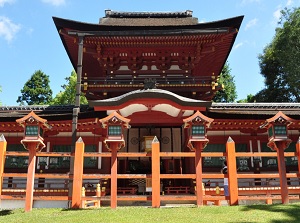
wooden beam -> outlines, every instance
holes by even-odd
[[[153,200],[151,198],[151,196],[147,195],[138,195],[136,196],[119,196],[117,197],[118,201],[149,201]]]
[[[227,155],[226,152],[204,152],[200,155],[203,157],[222,157]]]
[[[236,174],[238,175],[236,176],[240,179],[245,178],[245,179],[254,178],[279,178],[279,174],[277,173],[268,173],[252,174],[245,173]],[[296,173],[288,173],[286,174],[287,178],[299,178],[300,176],[300,174]]]
[[[40,157],[71,157],[72,155],[71,153],[65,152],[38,152],[36,155]]]
[[[248,152],[236,152],[236,157],[258,157],[256,156],[265,157],[277,157],[277,153],[275,152],[254,152],[252,153]],[[284,155],[286,157],[291,157],[296,156],[295,152],[285,152]]]
[[[19,152],[7,151],[6,154],[8,156],[29,156],[29,152]]]
[[[165,200],[169,201],[173,200],[176,201],[180,200],[189,201],[196,201],[196,196],[194,195],[163,195],[165,196],[161,196],[161,200],[163,201],[167,201]]]
[[[196,174],[161,174],[160,177],[162,179],[196,179]]]
[[[99,153],[87,152],[89,153],[85,153],[84,156],[85,157],[111,157],[111,153],[109,152]]]
[[[163,157],[195,157],[195,153],[193,152],[160,152],[160,156]]]
[[[69,200],[68,196],[35,196],[34,195],[33,200]],[[3,200],[25,200],[26,198],[25,196],[19,195],[1,195],[0,199]]]
[[[35,173],[35,177],[40,178],[38,177],[45,178],[49,178],[60,179],[64,179],[69,178],[69,174],[57,174],[45,173],[39,174],[41,173],[37,173],[36,175]],[[7,177],[22,178],[26,178],[26,173],[3,173],[3,177]]]
[[[121,152],[116,155],[119,157],[151,157],[151,154],[150,153],[142,152],[138,153],[137,151],[137,153],[131,152],[127,153]]]
[[[107,179],[105,178],[109,179],[111,178],[111,174],[83,174],[83,179]]]

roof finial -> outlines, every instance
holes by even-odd
[[[227,141],[228,143],[233,142],[234,142],[232,138],[229,136]]]
[[[3,134],[1,134],[0,138],[0,142],[5,142],[6,140]]]
[[[153,139],[152,143],[159,143],[159,141],[157,137],[155,136]]]

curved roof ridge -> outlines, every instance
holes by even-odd
[[[182,104],[198,104],[203,106],[201,107],[208,107],[212,106],[210,101],[206,101],[194,99],[187,98],[166,90],[160,89],[147,89],[145,90],[137,90],[129,92],[119,96],[107,99],[97,100],[90,100],[88,104],[92,107],[96,106],[103,105],[113,106],[122,104],[132,99],[145,98],[163,98],[168,99],[175,102],[175,103]]]
[[[99,100],[93,100],[95,101],[99,101],[103,102],[108,101],[117,101],[134,94],[154,93],[161,94],[165,94],[172,95],[172,96],[177,98],[183,101],[196,102],[206,102],[206,101],[194,99],[189,98],[181,96],[175,93],[162,89],[140,89],[138,90],[132,91],[119,96],[107,99]]]

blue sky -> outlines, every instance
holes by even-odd
[[[231,73],[235,78],[238,96],[238,100],[245,98],[249,94],[255,94],[264,87],[263,79],[260,73],[258,62],[258,55],[263,52],[263,48],[272,40],[280,15],[280,10],[286,7],[291,8],[300,6],[300,0],[211,0],[207,1],[201,0],[153,0],[149,1],[135,0],[62,0],[0,0],[0,85],[2,89],[0,96],[1,105],[10,106],[19,105],[16,101],[25,83],[36,70],[41,70],[50,77],[50,84],[54,96],[62,89],[61,85],[65,84],[64,78],[70,75],[72,70],[71,64],[64,49],[52,19],[53,16],[90,23],[98,23],[99,19],[104,16],[104,10],[109,9],[117,11],[178,11],[193,10],[193,17],[198,17],[199,22],[209,22],[242,15],[245,17],[231,53],[228,59],[231,69]]]

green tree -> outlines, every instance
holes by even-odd
[[[255,95],[250,94],[246,96],[248,97],[245,99],[241,99],[236,102],[238,103],[245,103],[256,102],[254,96]]]
[[[214,102],[233,102],[236,100],[237,96],[236,88],[234,78],[235,77],[231,75],[231,70],[228,62],[226,62],[223,68],[218,81],[218,84],[223,86],[223,89],[218,91],[213,99]]]
[[[52,105],[71,105],[75,104],[76,94],[76,88],[77,76],[75,71],[71,71],[71,76],[65,78],[67,84],[61,86],[63,89],[63,91],[60,91],[51,102]],[[87,104],[88,102],[85,96],[82,94],[80,97],[80,103],[83,104]]]
[[[2,87],[0,85],[0,92],[2,92]],[[0,100],[0,105],[1,107],[2,103]]]
[[[278,28],[276,28],[276,33],[271,43],[264,48],[263,54],[259,55],[259,62],[261,73],[265,79],[265,88],[255,95],[255,100],[258,102],[300,102],[300,60],[300,8],[295,8],[292,10],[286,9],[281,11],[281,17]]]
[[[18,97],[17,102],[18,102],[23,105],[25,101],[28,105],[42,105],[49,104],[49,103],[52,99],[52,91],[49,84],[50,83],[49,76],[44,73],[40,70],[36,71],[35,72],[31,77],[25,84],[21,92],[22,95]]]

